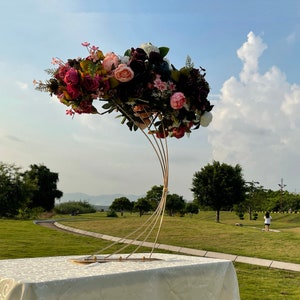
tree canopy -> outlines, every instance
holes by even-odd
[[[193,193],[195,201],[199,203],[200,206],[204,207],[208,207],[216,211],[216,222],[220,221],[219,215],[221,210],[231,210],[234,204],[242,202],[245,198],[245,182],[242,175],[242,168],[238,164],[234,167],[227,164],[215,161],[211,164],[208,164],[199,171],[195,173],[192,182],[192,186],[191,190]]]
[[[30,165],[30,169],[24,173],[24,176],[30,179],[31,181],[36,182],[37,187],[38,187],[36,191],[34,191],[33,195],[29,204],[29,208],[37,207],[41,207],[47,211],[53,210],[55,203],[55,199],[61,198],[64,194],[59,190],[57,189],[57,185],[59,178],[58,173],[52,172],[44,165],[39,165],[33,164],[35,165]]]
[[[58,174],[50,171],[49,169],[44,166],[32,165],[28,171],[22,172],[20,167],[18,167],[13,164],[9,164],[0,162],[0,216],[9,217],[13,217],[35,208],[39,207],[45,210],[52,210],[55,202],[55,198],[59,198],[63,195],[61,191],[57,190]]]
[[[117,211],[121,212],[121,216],[123,216],[124,212],[124,211],[128,210],[127,211],[132,209],[132,204],[128,198],[126,197],[118,197],[120,198],[116,198],[112,203],[110,207],[111,210]]]

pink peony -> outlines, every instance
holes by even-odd
[[[114,76],[118,81],[123,82],[127,82],[133,79],[134,75],[134,73],[132,69],[125,64],[120,64],[114,71]]]
[[[77,98],[81,95],[81,93],[78,87],[76,86],[71,85],[67,85],[66,90],[68,94],[73,100]]]
[[[108,72],[112,70],[112,69],[117,67],[119,63],[119,59],[117,55],[112,52],[106,54],[104,59],[102,63],[103,68]]]
[[[78,83],[79,79],[77,70],[73,68],[70,68],[66,73],[64,77],[64,81],[68,86],[68,84],[72,85],[76,85]]]
[[[66,74],[70,68],[68,65],[63,65],[59,67],[54,76],[55,76],[56,79],[60,80],[64,80],[64,78]]]
[[[181,92],[177,92],[172,95],[170,100],[170,104],[173,109],[180,109],[185,105],[186,101],[185,95]]]

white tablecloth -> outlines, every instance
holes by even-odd
[[[87,265],[76,264],[70,260],[79,256],[72,256],[0,260],[0,299],[49,300],[79,300],[106,299],[138,300],[149,299],[155,300],[182,299],[192,299],[211,300],[215,299],[226,300],[240,299],[237,279],[235,270],[231,261],[198,257],[167,254],[152,254],[153,258],[161,259],[152,261],[136,261],[95,263]],[[132,257],[142,257],[146,254],[139,254]]]

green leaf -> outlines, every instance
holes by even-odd
[[[131,52],[131,49],[127,49],[124,54],[124,56],[130,56]]]
[[[112,105],[112,103],[108,102],[106,103],[101,107],[104,109],[110,109]]]
[[[169,50],[169,48],[167,47],[159,47],[159,50],[162,57],[164,57],[168,54]]]
[[[112,89],[119,85],[119,81],[113,77],[111,77],[110,79],[109,77],[110,86]]]
[[[176,70],[172,70],[174,71],[171,71],[171,78],[176,82],[178,82],[180,77],[180,71]]]

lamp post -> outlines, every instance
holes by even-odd
[[[284,191],[283,190],[285,186],[286,188],[286,184],[283,184],[283,178],[281,178],[281,182],[282,183],[278,184],[280,188],[281,196],[280,211],[281,212],[283,212],[283,195]]]

